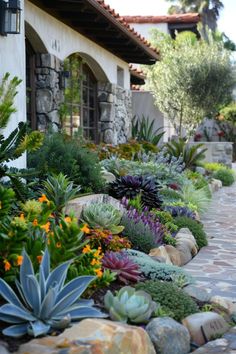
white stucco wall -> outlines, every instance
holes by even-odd
[[[82,54],[85,53],[94,59],[104,71],[109,82],[113,83],[117,83],[117,66],[124,69],[124,88],[129,89],[130,85],[130,77],[128,64],[109,52],[72,29],[68,26],[62,23],[26,0],[25,3],[25,21],[30,24],[40,37],[49,53],[53,54],[62,60],[63,60],[71,54],[77,52]]]
[[[22,12],[21,21],[21,34],[10,34],[5,37],[0,35],[0,81],[6,72],[8,72],[11,74],[11,79],[14,75],[23,80],[19,87],[17,96],[15,98],[15,105],[17,112],[12,115],[9,123],[6,129],[4,129],[4,135],[7,136],[12,130],[16,128],[17,124],[21,121],[26,121],[26,106],[25,83],[25,45],[24,22],[24,5],[22,0],[21,3]],[[19,168],[20,167],[25,167],[26,163],[26,158],[27,157],[23,156],[9,165]]]
[[[160,23],[156,24],[152,23],[130,23],[131,28],[132,27],[139,33],[147,39],[150,39],[150,30],[154,28],[159,30],[167,34],[169,33],[168,26],[168,24],[166,23]]]

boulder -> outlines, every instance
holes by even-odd
[[[192,259],[192,255],[188,245],[184,243],[178,243],[180,244],[176,245],[177,250],[179,251],[181,263],[181,266],[186,264]]]
[[[236,303],[234,303],[228,299],[220,296],[214,295],[216,296],[212,296],[210,300],[211,303],[219,305],[225,309],[229,315],[236,315]]]
[[[167,264],[173,265],[172,264],[170,257],[165,248],[165,246],[161,246],[157,248],[155,248],[150,250],[149,255],[149,256],[157,258],[155,257],[162,257],[165,261],[166,265]]]
[[[198,248],[196,240],[189,229],[185,228],[181,228],[183,229],[180,229],[175,238],[176,240],[176,247],[178,250],[180,245],[185,244],[189,249],[193,257],[194,256],[197,254],[198,250]]]
[[[150,321],[146,327],[146,331],[147,331],[153,343],[156,350],[156,353],[161,354],[185,354],[189,353],[190,349],[190,336],[188,330],[182,325],[177,322],[171,318],[167,317],[159,317],[161,318],[156,318]]]
[[[197,287],[197,286],[191,284],[184,287],[183,290],[189,295],[195,299],[202,302],[210,302],[211,296],[205,289]]]
[[[189,332],[191,337],[191,341],[195,343],[200,346],[204,344],[217,336],[221,335],[228,331],[229,326],[222,316],[214,312],[202,312],[200,313],[196,313],[192,315],[188,316],[182,320],[183,325],[187,328]]]
[[[56,337],[50,336],[33,340],[21,346],[19,350],[16,354],[24,354],[28,353],[33,354],[60,354],[64,353],[69,354],[122,354],[155,354],[155,350],[151,341],[146,331],[140,327],[131,326],[117,322],[98,319],[86,319],[66,330],[60,335]]]
[[[173,265],[180,266],[181,264],[181,260],[180,253],[174,246],[170,245],[166,245],[165,248],[165,249],[168,254],[171,261]]]
[[[210,189],[212,192],[216,192],[217,191],[221,188],[222,188],[222,181],[212,178],[209,184]]]

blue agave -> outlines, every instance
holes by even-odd
[[[0,278],[0,294],[8,303],[0,307],[0,320],[13,324],[2,331],[5,336],[19,337],[28,334],[35,337],[48,334],[52,329],[62,329],[68,327],[71,321],[77,321],[83,318],[90,317],[108,317],[97,309],[92,307],[94,302],[91,300],[80,299],[81,295],[89,285],[95,278],[94,276],[80,276],[65,284],[66,277],[71,261],[66,262],[60,265],[50,273],[50,256],[46,248],[40,267],[38,276],[35,275],[32,263],[27,253],[23,250],[23,261],[20,270],[20,281],[16,280],[16,285],[20,295],[19,299],[16,294],[4,280]]]

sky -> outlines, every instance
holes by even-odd
[[[113,8],[121,15],[165,15],[170,4],[164,0],[105,0],[105,3],[109,4]],[[218,26],[220,31],[225,33],[230,39],[236,43],[236,28],[235,24],[236,18],[236,0],[223,0],[224,5],[224,9],[221,11],[219,20],[218,21]]]

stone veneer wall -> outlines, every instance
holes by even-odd
[[[129,138],[131,134],[132,106],[132,94],[130,90],[127,90],[117,85],[108,83],[98,83],[98,92],[99,112],[100,116],[99,123],[100,136],[101,140],[106,143],[116,145],[120,143],[125,143]]]
[[[207,152],[206,150],[205,154],[206,155],[205,160],[207,162],[216,162],[221,163],[229,167],[232,167],[232,153],[233,151],[231,142],[200,142],[204,144],[202,148],[207,148]],[[194,145],[199,144],[198,142],[191,142],[190,145]]]
[[[55,56],[51,54],[36,54],[35,73],[36,99],[36,108],[37,128],[42,131],[46,130],[50,123],[54,123],[52,126],[54,130],[57,130],[60,124],[59,115],[59,111],[60,105],[63,99],[63,92],[60,88],[59,84],[60,78],[60,73],[62,69],[62,62]]]

